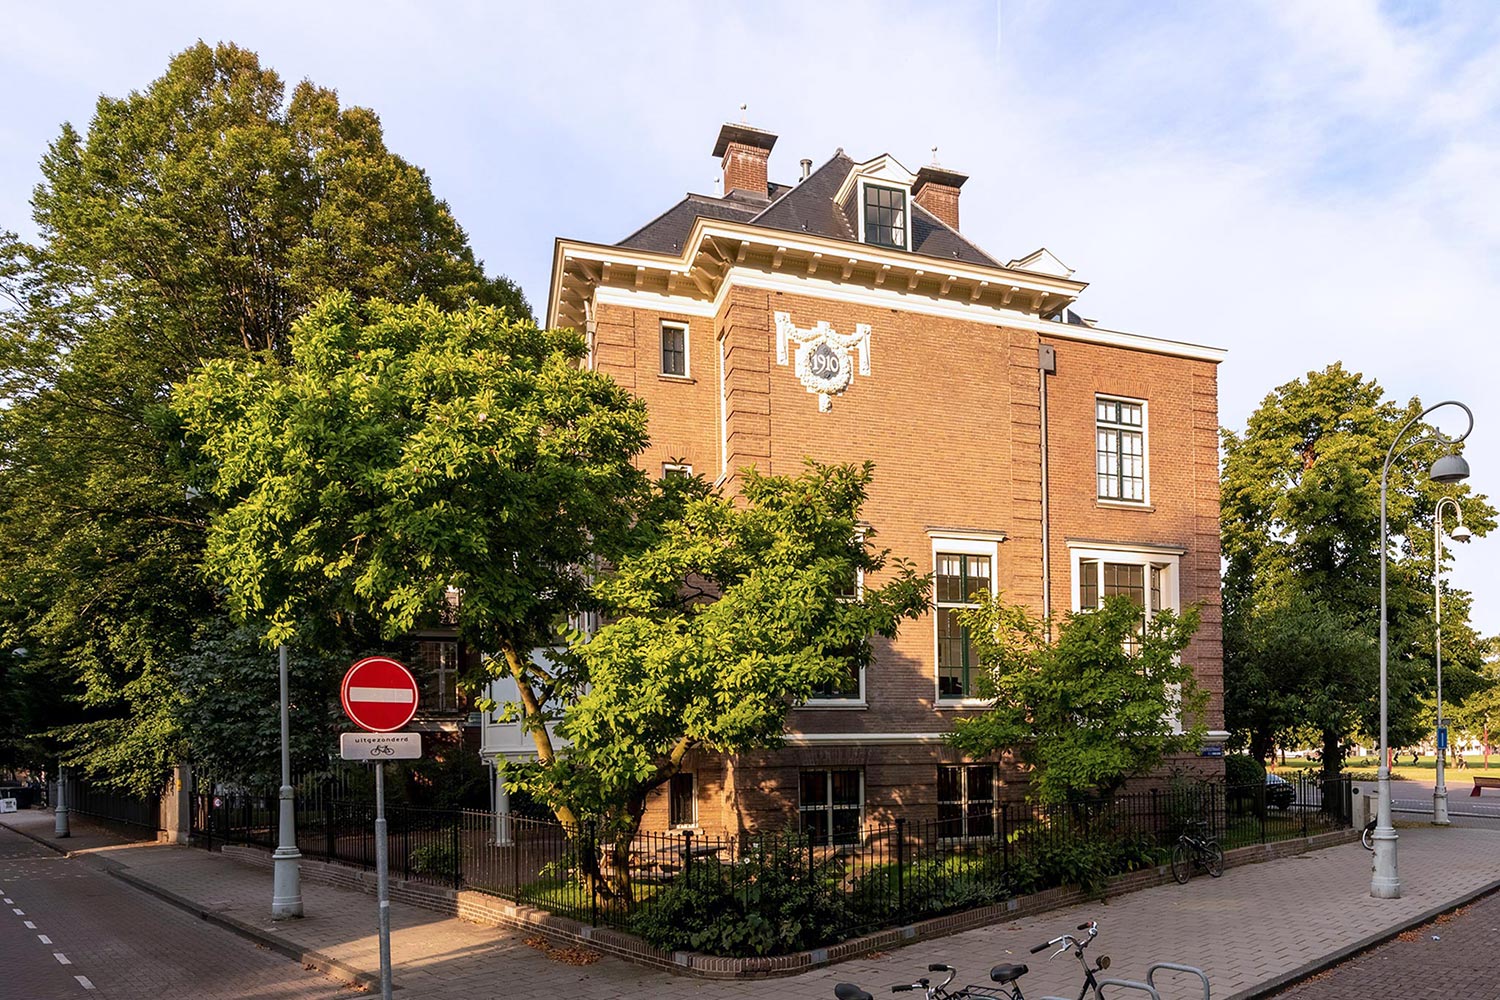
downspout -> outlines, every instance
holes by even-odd
[[[597,322],[594,314],[593,297],[591,296],[584,301],[587,361],[588,371],[596,370],[595,347]]]
[[[1043,585],[1042,606],[1046,632],[1049,643],[1051,638],[1051,617],[1050,532],[1049,508],[1048,411],[1047,376],[1056,373],[1055,347],[1047,344],[1038,344],[1039,393],[1040,401],[1040,465],[1042,580]]]

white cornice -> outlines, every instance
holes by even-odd
[[[784,743],[788,746],[807,746],[937,745],[943,744],[948,734],[942,733],[786,733]]]
[[[1080,549],[1140,553],[1151,553],[1183,557],[1188,551],[1186,547],[1139,542],[1123,542],[1087,539],[1068,538],[1065,545],[1070,549]]]

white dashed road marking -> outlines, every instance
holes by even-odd
[[[87,990],[93,990],[96,988],[87,977],[80,975],[76,975],[74,978],[78,981],[83,988]]]
[[[13,914],[20,916],[26,916],[22,909],[13,907]]]
[[[13,900],[11,898],[5,897],[3,902],[9,905],[13,904]]]
[[[64,953],[58,952],[53,952],[54,956],[59,963],[63,965],[72,965],[71,960],[68,959]]]
[[[36,928],[35,924],[31,921],[27,920],[28,921],[22,921],[27,929],[35,930]]]
[[[47,935],[43,934],[38,934],[39,941],[46,945],[51,945],[52,943],[51,939]]]

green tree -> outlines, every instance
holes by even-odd
[[[873,637],[894,638],[900,623],[928,606],[929,581],[898,560],[878,586],[873,579],[886,568],[887,554],[869,547],[875,532],[859,522],[874,467],[810,464],[800,476],[775,476],[746,471],[739,496],[728,496],[697,481],[665,480],[671,512],[648,544],[620,559],[595,587],[607,622],[589,637],[577,636],[559,663],[563,689],[556,717],[561,746],[545,748],[535,765],[518,767],[509,780],[552,805],[560,817],[589,816],[612,845],[607,892],[629,905],[629,855],[650,794],[680,772],[685,755],[697,749],[730,755],[781,745],[788,711],[822,689],[838,686],[869,659]],[[543,720],[525,709],[525,721],[544,738]],[[861,571],[867,583],[856,596],[849,585]],[[521,692],[522,706],[541,698]]]
[[[969,629],[982,670],[978,686],[982,696],[995,702],[983,713],[958,720],[949,742],[975,758],[1006,749],[1034,768],[1028,793],[1039,802],[1056,804],[1113,793],[1131,777],[1158,767],[1168,756],[1200,746],[1205,732],[1200,718],[1206,697],[1195,685],[1193,668],[1179,657],[1200,623],[1196,608],[1177,614],[1164,609],[1143,624],[1141,608],[1125,597],[1109,597],[1102,609],[1072,614],[1063,621],[1054,643],[1047,643],[1045,625],[1022,607],[980,594],[981,603],[960,616]]]
[[[290,359],[250,358],[210,360],[178,390],[174,405],[199,456],[201,485],[220,505],[208,537],[207,567],[224,588],[235,619],[252,623],[263,642],[321,646],[362,622],[374,622],[388,639],[433,621],[450,608],[467,643],[495,655],[492,667],[516,677],[536,719],[564,682],[530,657],[532,649],[552,645],[567,614],[587,608],[594,560],[616,558],[636,535],[648,482],[630,462],[647,440],[645,408],[609,378],[579,367],[585,345],[570,331],[546,331],[493,306],[445,312],[427,301],[405,307],[374,300],[361,306],[343,292],[331,296],[294,324]],[[547,745],[545,729],[538,729],[539,752]]]
[[[269,352],[285,358],[289,325],[328,289],[344,288],[356,295],[457,306],[472,299],[528,316],[527,304],[510,281],[486,278],[465,236],[420,169],[387,150],[378,118],[365,108],[341,108],[334,92],[303,81],[288,96],[281,79],[244,48],[199,43],[172,59],[166,73],[143,91],[100,99],[85,134],[66,124],[44,157],[32,207],[40,238],[32,245],[0,233],[0,395],[11,402],[0,413],[0,590],[9,638],[58,667],[64,688],[77,681],[92,726],[78,729],[73,758],[101,776],[148,788],[184,753],[176,665],[222,608],[200,571],[207,511],[189,499],[179,431],[166,403],[171,387],[211,359]]]
[[[1324,769],[1331,773],[1342,766],[1346,745],[1355,732],[1378,733],[1378,662],[1368,657],[1378,634],[1380,478],[1387,451],[1400,428],[1423,409],[1416,399],[1402,407],[1386,399],[1379,385],[1336,364],[1276,388],[1251,416],[1245,433],[1223,432],[1222,537],[1226,569],[1224,581],[1226,721],[1263,758],[1274,741],[1303,725],[1317,726],[1324,749]],[[1426,469],[1441,451],[1434,443],[1414,446],[1391,469],[1388,482],[1388,655],[1390,744],[1414,743],[1423,733],[1421,702],[1432,686],[1432,522],[1435,503],[1445,493],[1457,497],[1471,530],[1481,535],[1494,526],[1494,509],[1466,487],[1431,483]],[[1470,669],[1477,666],[1477,641],[1467,623],[1467,595],[1454,589],[1444,601],[1445,660]],[[1434,428],[1419,426],[1407,440],[1415,441]]]

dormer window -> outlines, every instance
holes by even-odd
[[[864,184],[863,215],[864,243],[904,250],[908,249],[908,225],[907,194],[903,189],[872,184]]]

